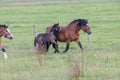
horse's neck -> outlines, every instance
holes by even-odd
[[[53,34],[55,37],[57,37],[57,32],[53,31],[49,33]]]
[[[76,32],[76,33],[80,31],[81,29],[78,25],[75,32]]]
[[[0,31],[0,38],[1,38],[3,34],[2,35],[3,32],[1,28]]]
[[[67,26],[67,30],[68,30],[72,31],[76,33],[80,31],[82,29],[78,26],[76,25],[78,24],[71,24]]]
[[[2,47],[2,39],[1,39],[3,31],[2,33],[2,29],[4,28],[0,28],[0,50]]]
[[[0,50],[2,47],[2,39],[0,37]]]

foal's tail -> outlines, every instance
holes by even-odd
[[[34,43],[34,47],[36,47],[36,38],[35,36]]]

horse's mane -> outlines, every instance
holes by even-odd
[[[0,27],[8,28],[9,27],[5,25],[1,25],[0,23]]]
[[[51,29],[50,32],[52,32],[54,30],[52,29],[59,25],[59,23],[55,24],[54,24]]]
[[[77,19],[75,20],[74,20],[70,23],[68,24],[70,25],[76,22],[78,22],[77,26],[85,25],[89,22],[85,19]]]
[[[78,21],[81,21],[81,19],[75,19],[77,20],[73,20],[70,24],[69,22],[69,25],[74,23]]]

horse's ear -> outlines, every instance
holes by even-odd
[[[56,25],[58,26],[59,25],[59,21]]]
[[[88,21],[88,19],[83,19],[83,21]]]
[[[60,23],[55,23],[54,26],[58,26],[59,24]]]
[[[88,19],[84,19],[84,22],[87,23],[88,23]]]
[[[5,27],[5,24],[3,24],[3,27]]]
[[[7,24],[8,25],[3,25],[8,28],[9,25]]]
[[[84,19],[87,21],[88,21],[88,19]]]

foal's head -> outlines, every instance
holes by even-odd
[[[61,31],[61,26],[60,28],[59,23],[55,24],[52,26],[52,27],[50,32],[55,34],[55,35],[59,32]]]
[[[0,36],[3,36],[7,38],[12,40],[13,38],[13,36],[8,27],[9,26],[3,25],[0,24]]]
[[[88,21],[85,19],[79,19],[78,26],[82,28],[81,29],[85,32],[89,34],[91,34],[90,26],[88,25]]]

